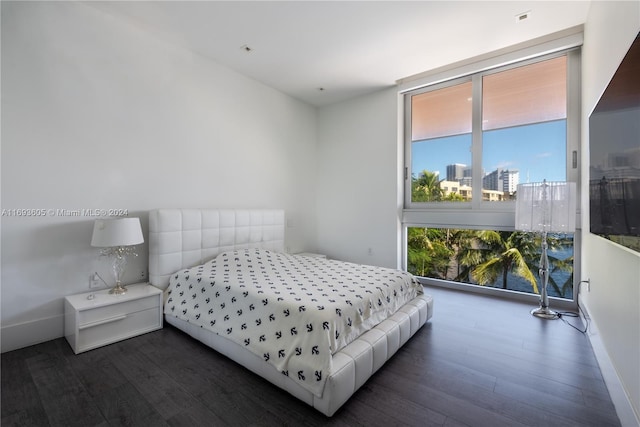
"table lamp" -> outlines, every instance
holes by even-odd
[[[91,246],[103,248],[100,255],[113,257],[113,272],[116,284],[108,293],[118,295],[126,293],[126,288],[122,286],[121,282],[127,263],[127,257],[130,255],[137,256],[134,246],[144,242],[139,218],[119,218],[115,219],[97,219],[94,224]]]

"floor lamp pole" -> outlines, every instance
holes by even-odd
[[[531,314],[537,317],[547,319],[556,319],[559,317],[557,312],[554,311],[549,308],[549,300],[547,292],[547,287],[549,275],[549,262],[547,252],[548,245],[547,242],[547,232],[543,230],[542,237],[542,252],[539,264],[539,275],[542,281],[541,286],[540,307],[532,310]]]

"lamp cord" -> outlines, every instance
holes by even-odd
[[[588,319],[585,315],[585,319],[587,323],[587,324],[584,329],[581,329],[566,320],[564,317],[580,317],[578,313],[568,312],[558,312],[558,317],[566,324],[570,326],[580,332],[584,334],[588,331]],[[580,306],[579,309],[580,311]]]
[[[107,288],[109,287],[109,286],[104,279],[100,276],[98,272],[93,273],[102,281],[106,289]]]
[[[584,334],[588,333],[589,325],[589,318],[580,305],[579,301],[580,287],[581,283],[589,283],[588,279],[579,282],[578,291],[576,295],[576,301],[578,309],[578,313],[570,312],[558,312],[558,317],[566,324],[570,326],[580,332]],[[582,312],[584,318],[586,323],[584,330],[579,328],[573,324],[567,321],[564,317],[580,317],[580,312]]]

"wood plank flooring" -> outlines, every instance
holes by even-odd
[[[63,338],[1,355],[1,426],[274,426],[493,426],[616,426],[620,425],[587,337],[560,320],[546,321],[532,317],[526,304],[438,288],[426,288],[435,298],[434,317],[332,417],[328,418],[236,364],[171,327],[75,356]],[[578,318],[568,318],[573,322],[582,328]]]

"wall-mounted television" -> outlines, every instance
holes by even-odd
[[[590,179],[590,231],[617,243],[640,252],[640,33],[639,33],[618,68],[598,102],[589,119]]]

